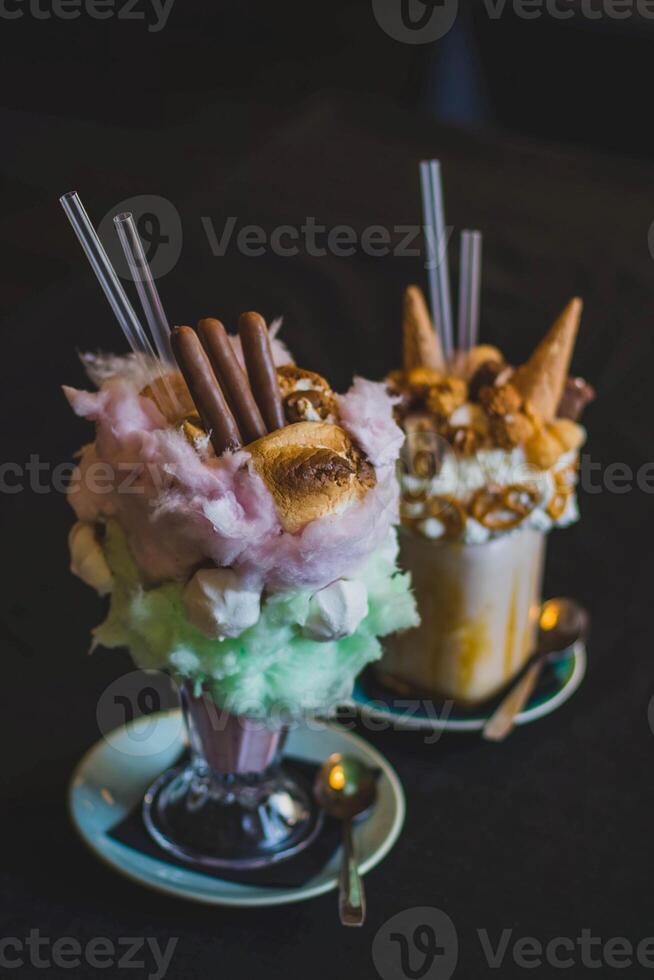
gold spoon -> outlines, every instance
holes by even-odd
[[[589,620],[588,615],[583,607],[572,599],[564,598],[555,598],[544,603],[540,612],[538,646],[537,652],[528,664],[527,669],[519,674],[515,682],[486,722],[482,733],[484,738],[491,741],[503,741],[511,732],[515,725],[516,719],[530,698],[537,683],[546,660],[556,653],[565,651],[587,634]]]
[[[367,766],[356,758],[335,753],[328,758],[321,767],[316,777],[314,793],[319,805],[329,814],[342,822],[343,836],[343,845],[339,883],[339,913],[341,923],[346,926],[362,926],[365,920],[366,906],[364,886],[359,874],[352,838],[352,821],[371,808],[375,801],[377,792],[375,775]]]

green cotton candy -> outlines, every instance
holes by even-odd
[[[151,588],[143,586],[129,551],[125,537],[117,522],[110,521],[103,548],[115,580],[107,619],[94,631],[97,643],[110,647],[127,645],[138,667],[146,669],[168,669],[179,678],[187,678],[207,687],[218,705],[234,713],[263,718],[298,716],[308,713],[328,713],[350,698],[355,677],[366,665],[382,656],[378,637],[417,625],[418,619],[409,576],[397,572],[395,539],[374,554],[358,576],[368,589],[368,613],[354,634],[341,640],[322,642],[304,637],[301,631],[309,613],[310,591],[274,594],[263,599],[259,621],[235,639],[211,640],[188,622],[183,603],[183,584],[170,582]]]

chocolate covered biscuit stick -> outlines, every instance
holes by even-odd
[[[235,418],[245,443],[253,442],[267,434],[267,429],[253,395],[246,375],[241,367],[222,323],[214,318],[205,318],[198,323],[198,334]]]
[[[268,331],[263,317],[255,311],[241,314],[239,321],[239,334],[241,339],[244,357],[251,388],[268,431],[273,431],[285,426],[285,419],[276,371],[272,356]]]
[[[196,333],[188,326],[175,327],[171,334],[171,343],[174,355],[205,427],[210,433],[210,439],[216,452],[219,456],[227,449],[238,449],[242,443],[237,426],[214,374],[209,360]]]

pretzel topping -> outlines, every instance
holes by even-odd
[[[459,536],[463,533],[467,519],[464,507],[454,497],[433,495],[425,503],[425,514],[429,517],[434,518],[441,522],[445,530],[445,536],[454,538]]]
[[[534,508],[538,502],[539,496],[536,488],[528,484],[514,484],[506,487],[489,486],[480,488],[474,495],[470,504],[470,513],[477,521],[490,530],[508,530],[518,526]]]
[[[575,484],[575,467],[566,467],[554,473],[554,480],[555,486],[554,493],[546,508],[546,512],[551,519],[557,521],[564,512],[571,496],[574,492]]]

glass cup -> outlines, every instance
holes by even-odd
[[[164,773],[151,786],[144,799],[143,815],[146,828],[157,844],[178,858],[207,870],[243,870],[263,868],[289,858],[306,848],[319,834],[322,818],[309,783],[283,766],[282,756],[286,730],[267,728],[262,720],[232,714],[218,707],[206,691],[196,697],[191,683],[185,682],[180,685],[180,697],[189,740],[190,757],[188,761]]]
[[[421,626],[388,639],[383,657],[377,666],[377,676],[385,686],[402,694],[452,700],[464,706],[475,706],[492,697],[516,674],[536,647],[545,547],[544,533],[526,528],[479,544],[466,544],[459,541],[433,541],[403,527],[401,531],[400,565],[410,572],[421,618]]]

